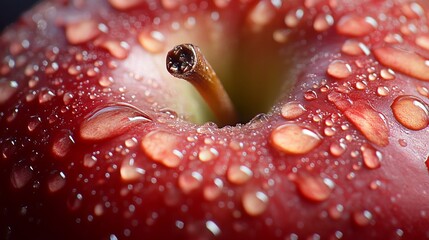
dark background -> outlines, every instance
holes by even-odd
[[[20,15],[26,10],[28,9],[38,1],[39,0],[0,0],[0,31],[1,31],[8,25],[13,22],[17,20]]]

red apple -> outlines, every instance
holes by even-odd
[[[42,2],[2,33],[0,40],[0,174],[0,229],[2,239],[211,239],[420,239],[429,238],[429,180],[427,162],[428,157],[429,91],[429,5],[427,1],[389,0],[348,1],[344,0],[268,1],[239,0],[111,0],[107,1],[54,0]],[[190,83],[171,76],[166,69],[166,55],[175,46],[184,43],[197,45],[216,73],[203,73],[208,64],[193,73],[210,82],[217,75],[231,98],[239,119],[231,123],[231,113],[220,109],[225,105],[212,100],[221,93],[220,101],[228,98],[221,87],[212,89],[205,82],[195,87],[203,93],[204,101]],[[212,116],[206,102],[210,105],[217,118]],[[178,59],[194,59],[182,55]]]

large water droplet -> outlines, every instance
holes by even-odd
[[[380,146],[384,146],[388,145],[389,141],[389,129],[384,116],[380,113],[375,110],[370,106],[366,103],[362,101],[357,101],[359,102],[354,103],[350,108],[346,109],[344,113],[347,118],[355,125],[368,140]]]
[[[294,124],[286,124],[280,126],[273,130],[270,137],[271,143],[274,147],[283,152],[293,154],[304,154],[309,152],[316,147],[321,143],[322,138],[319,134],[312,130],[308,128]]]
[[[351,66],[347,63],[341,60],[334,60],[334,61],[330,63],[327,70],[327,74],[335,78],[339,79],[343,79],[348,77],[352,74],[352,70]]]
[[[429,110],[427,105],[420,99],[416,97],[412,96],[398,96],[394,101],[391,106],[394,115],[397,121],[409,129],[414,130],[420,130],[427,127],[429,123]]]
[[[354,56],[365,55],[369,55],[370,53],[370,51],[368,47],[364,44],[355,40],[349,39],[343,44],[342,49],[341,49],[343,53]]]
[[[131,129],[131,127],[140,124],[150,122],[151,120],[146,114],[139,109],[129,104],[122,103],[120,104],[110,105],[96,110],[92,113],[87,116],[86,119],[82,124],[80,128],[80,134],[81,138],[85,140],[98,141],[115,137],[122,134]]]
[[[66,25],[66,37],[70,44],[80,44],[85,43],[97,37],[101,32],[98,28],[98,23],[94,20],[89,19],[87,20],[83,20],[79,22]]]
[[[18,83],[15,81],[8,81],[7,79],[3,78],[1,78],[0,81],[0,105],[1,105],[7,102],[16,92],[18,87]]]
[[[248,190],[243,194],[242,198],[242,202],[244,210],[250,215],[252,216],[256,216],[260,215],[265,212],[269,202],[269,199],[267,195],[263,192],[262,191]]]
[[[10,175],[10,180],[13,187],[18,189],[22,188],[27,185],[27,184],[31,179],[33,176],[33,172],[30,166],[17,166],[13,168]]]
[[[380,167],[380,162],[382,158],[382,156],[381,152],[378,151],[369,145],[363,145],[362,147],[361,145],[361,150],[363,158],[364,163],[366,167],[370,169],[374,169]]]
[[[304,106],[297,102],[289,102],[285,104],[284,104],[281,110],[281,115],[287,120],[292,120],[297,118],[303,114],[306,110],[304,107]]]
[[[168,167],[177,167],[181,163],[183,156],[181,152],[177,150],[179,144],[181,140],[178,135],[161,130],[155,130],[146,135],[143,139],[141,143],[142,150],[146,153],[148,157],[152,159],[153,161],[158,162]]]
[[[342,17],[338,22],[336,27],[338,32],[343,35],[349,36],[358,37],[364,36],[372,32],[376,29],[378,25],[376,20],[374,18],[370,17],[358,16],[359,15],[350,14],[352,15],[347,15]]]
[[[291,176],[292,179],[295,183],[301,195],[307,199],[312,201],[319,202],[326,200],[330,195],[335,185],[333,181],[327,178],[323,178],[318,175],[314,175],[309,173],[300,173],[295,175]]]
[[[373,50],[374,55],[379,62],[384,65],[409,76],[420,79],[420,80],[429,81],[429,61],[420,56],[413,52],[409,52],[404,50],[392,47],[381,47]]]
[[[252,178],[253,174],[252,170],[251,169],[243,165],[233,165],[229,167],[227,173],[227,178],[231,183],[238,184],[242,184],[246,182]]]

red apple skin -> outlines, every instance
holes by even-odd
[[[44,1],[3,32],[0,39],[0,152],[0,235],[2,239],[174,239],[422,239],[429,238],[429,180],[426,162],[429,156],[427,119],[428,85],[424,65],[407,71],[409,64],[429,57],[427,40],[429,5],[424,1],[296,1],[276,7],[268,1],[185,1],[176,7],[173,1],[135,1],[136,6],[124,6],[122,1],[75,1]],[[270,62],[258,61],[260,56],[278,60],[284,72],[282,82],[293,81],[295,87],[283,93],[268,113],[246,124],[221,128],[211,124],[199,125],[186,120],[191,111],[187,101],[193,101],[192,97],[179,98],[178,85],[166,80],[164,66],[157,63],[172,45],[189,42],[223,51],[210,53],[213,60],[232,50],[231,46],[242,45],[242,59],[255,58],[255,64],[265,63],[267,75],[272,71]],[[138,38],[151,31],[159,31],[166,37],[165,45]],[[390,45],[419,55],[399,53],[394,60],[381,51]],[[346,40],[362,42],[370,52],[349,48],[343,50]],[[356,25],[344,25],[350,15],[364,21]],[[290,31],[289,35],[272,35],[277,30]],[[350,65],[350,73],[343,63],[330,65],[336,59]],[[186,32],[178,39],[167,38],[181,31]],[[296,106],[292,115],[285,106]],[[165,109],[175,108],[177,114]]]

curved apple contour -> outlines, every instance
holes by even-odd
[[[328,0],[282,1],[175,1],[111,0],[106,1],[47,1],[25,14],[19,22],[2,34],[0,44],[2,60],[0,68],[1,173],[0,202],[1,236],[12,239],[26,238],[81,237],[92,239],[163,238],[277,238],[281,239],[332,238],[422,239],[428,237],[429,208],[428,147],[429,44],[427,3],[423,1],[363,1],[356,3]],[[175,45],[188,42],[198,45],[219,75],[237,108],[242,121],[235,126],[217,127],[208,115],[203,102],[188,83],[170,77],[165,69],[165,54]]]

